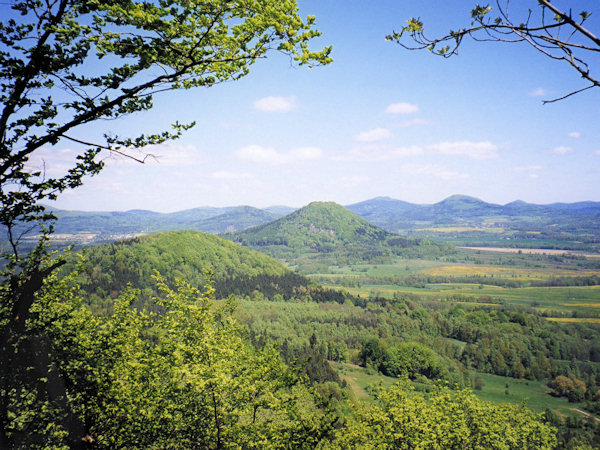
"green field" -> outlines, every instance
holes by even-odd
[[[584,413],[577,411],[583,409],[584,403],[570,403],[567,399],[554,397],[548,394],[549,390],[542,381],[520,380],[513,378],[481,373],[472,375],[481,377],[484,383],[482,389],[473,391],[476,396],[483,400],[494,402],[505,402],[518,404],[524,402],[526,406],[536,412],[542,412],[549,409],[561,416],[584,417]],[[397,379],[385,376],[368,369],[347,363],[330,363],[338,372],[342,380],[346,381],[348,390],[355,399],[369,402],[374,399],[369,393],[369,386],[381,383],[383,387],[387,388],[395,383]]]
[[[524,401],[529,408],[537,412],[542,412],[547,409],[549,409],[562,416],[581,416],[583,415],[575,410],[583,410],[584,403],[571,403],[565,398],[554,397],[548,394],[549,390],[542,381],[522,380],[490,374],[477,374],[483,379],[484,384],[481,390],[474,390],[474,392],[480,399],[496,402],[504,401],[514,403],[520,403]]]

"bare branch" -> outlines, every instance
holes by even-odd
[[[400,32],[394,32],[386,39],[394,41],[405,49],[414,50],[426,49],[438,56],[448,58],[456,54],[466,35],[478,42],[493,42],[508,43],[525,42],[549,58],[567,63],[583,78],[588,81],[590,85],[550,101],[544,101],[544,104],[564,99],[594,87],[600,87],[600,81],[590,72],[590,68],[585,61],[588,52],[600,53],[600,39],[589,30],[582,25],[589,16],[585,11],[581,13],[581,24],[572,18],[571,13],[561,11],[547,0],[539,0],[540,15],[538,23],[534,23],[535,16],[530,8],[523,21],[517,25],[511,20],[510,0],[506,0],[502,5],[500,0],[496,0],[497,14],[495,19],[489,17],[491,8],[478,6],[471,11],[473,21],[470,28],[465,28],[449,32],[447,35],[433,39],[427,38],[424,33],[423,24],[419,19],[410,19]],[[553,20],[547,19],[546,9],[554,14]],[[407,35],[416,45],[407,44],[405,39]],[[578,37],[584,38],[585,42],[581,41]]]

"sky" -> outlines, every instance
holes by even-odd
[[[538,203],[600,201],[600,89],[593,89],[556,103],[543,105],[541,100],[554,98],[585,86],[579,76],[563,63],[551,60],[526,45],[465,41],[458,56],[445,60],[424,51],[408,51],[384,38],[411,17],[420,17],[432,36],[445,34],[449,29],[469,26],[472,1],[445,2],[421,0],[360,1],[298,0],[301,16],[316,15],[316,27],[323,35],[312,43],[314,50],[332,44],[333,63],[323,67],[295,67],[285,55],[274,53],[252,66],[249,76],[212,87],[158,95],[153,110],[124,120],[97,123],[88,132],[136,133],[168,128],[168,123],[197,121],[197,125],[178,141],[148,149],[159,158],[142,165],[125,159],[107,158],[105,170],[76,190],[62,194],[54,206],[64,209],[91,210],[118,210],[141,209],[170,212],[203,206],[251,205],[257,207],[280,205],[299,207],[313,201],[333,201],[346,205],[383,195],[414,203],[436,203],[453,194],[471,195],[488,202],[503,204],[516,200]],[[50,174],[64,169],[76,150],[68,141],[40,153]],[[600,36],[600,8],[595,1],[578,1],[577,6],[593,13],[587,27]],[[600,76],[600,58],[597,54],[589,65]],[[537,0],[518,2],[536,8]]]

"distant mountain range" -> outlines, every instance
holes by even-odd
[[[92,233],[109,235],[114,234],[126,234],[145,233],[157,231],[180,230],[188,229],[216,234],[228,231],[234,231],[242,229],[272,221],[290,212],[294,209],[280,206],[262,209],[247,206],[218,208],[214,207],[202,207],[171,213],[161,213],[144,210],[132,210],[124,212],[93,212],[71,211],[51,209],[58,219],[56,226],[56,234]]]
[[[488,203],[476,198],[462,195],[454,195],[438,203],[425,205],[413,204],[387,197],[380,197],[347,206],[347,208],[372,223],[391,231],[409,230],[421,227],[450,226],[470,225],[475,226],[521,225],[531,223],[552,225],[561,229],[571,227],[572,220],[576,218],[580,226],[598,228],[600,217],[600,202],[557,203],[545,205],[530,204],[522,201],[516,201],[503,205]]]
[[[557,203],[540,205],[517,201],[502,205],[488,203],[474,197],[455,195],[435,204],[415,204],[386,197],[379,197],[346,206],[350,210],[370,223],[392,232],[411,230],[419,228],[439,226],[482,225],[488,226],[532,223],[553,225],[559,228],[568,227],[575,218],[579,226],[597,228],[600,217],[600,202]],[[286,206],[274,206],[262,209],[246,206],[230,207],[202,207],[171,213],[160,213],[144,210],[132,210],[124,212],[88,212],[53,209],[59,220],[56,225],[56,233],[92,233],[117,234],[189,229],[217,234],[224,232],[239,231],[254,226],[265,224],[291,213],[297,209]]]
[[[488,203],[474,197],[455,195],[435,204],[415,204],[386,197],[378,197],[362,202],[348,205],[346,211],[350,211],[371,224],[388,232],[411,236],[442,239],[460,245],[514,245],[538,246],[546,248],[585,249],[600,249],[600,202],[557,203],[540,205],[517,201],[502,205]],[[171,213],[161,213],[144,210],[134,210],[123,212],[87,212],[52,209],[58,219],[55,228],[55,242],[64,244],[74,242],[90,244],[115,240],[158,231],[181,230],[195,230],[214,234],[233,233],[253,227],[260,227],[299,211],[287,206],[274,206],[262,209],[246,206],[230,207],[202,207]],[[282,223],[266,228],[259,228],[252,233],[262,233],[260,239],[266,239],[267,230],[275,231]],[[312,235],[307,233],[326,247],[330,244],[325,233]],[[315,216],[313,223],[317,229],[330,230],[326,218],[322,224]],[[355,236],[345,242],[357,238],[361,243],[361,236]]]

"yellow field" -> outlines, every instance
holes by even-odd
[[[563,306],[574,307],[585,307],[596,308],[600,308],[600,303],[562,303]]]
[[[467,232],[476,231],[494,233],[503,233],[506,229],[499,227],[434,227],[430,228],[419,229],[416,231],[429,231],[447,233]]]
[[[600,318],[547,318],[548,321],[567,323],[591,323],[600,324]]]
[[[553,269],[552,271],[540,269],[526,269],[506,267],[475,265],[444,265],[425,269],[417,272],[424,275],[439,276],[489,276],[491,275],[518,280],[541,280],[549,278],[553,276],[589,276],[596,275],[598,272],[590,271],[578,271],[575,273],[569,270],[559,270]]]

